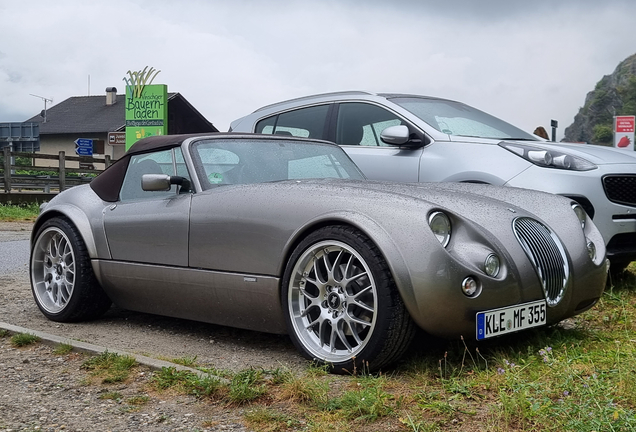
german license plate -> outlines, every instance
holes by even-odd
[[[546,324],[546,302],[543,300],[510,307],[501,308],[477,313],[476,317],[477,325],[476,331],[478,340],[506,334],[529,328],[540,326]]]

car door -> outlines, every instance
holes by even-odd
[[[332,125],[332,139],[341,146],[369,179],[405,182],[418,182],[420,161],[422,154],[422,148],[401,148],[389,145],[381,141],[380,134],[387,127],[405,124],[407,122],[395,114],[383,108],[373,104],[360,102],[339,103],[335,122]]]
[[[191,193],[178,194],[176,184],[168,191],[144,191],[141,187],[141,175],[146,174],[162,174],[188,176],[180,148],[161,151],[132,156],[124,180],[120,193],[120,200],[106,209],[104,216],[104,225],[112,258],[119,261],[187,267],[188,263],[188,240]]]

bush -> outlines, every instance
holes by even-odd
[[[614,134],[612,125],[604,124],[598,124],[594,126],[593,132],[592,143],[597,144],[611,144],[614,138]]]

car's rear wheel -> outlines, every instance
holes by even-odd
[[[317,230],[304,239],[291,255],[283,282],[282,301],[291,338],[298,349],[308,358],[328,364],[338,373],[352,373],[357,370],[377,370],[397,360],[405,351],[413,337],[415,328],[398,292],[386,262],[380,251],[369,239],[356,229],[342,226],[333,226]]]
[[[45,222],[37,231],[31,252],[30,265],[31,286],[34,298],[40,310],[48,319],[61,322],[69,322],[93,319],[102,315],[110,307],[111,302],[96,280],[84,242],[77,230],[66,218],[56,217]]]

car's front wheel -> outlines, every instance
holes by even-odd
[[[289,261],[283,282],[282,301],[291,338],[298,349],[308,358],[329,364],[336,373],[352,373],[356,370],[377,370],[397,360],[404,352],[413,338],[415,327],[402,301],[385,260],[378,248],[365,236],[353,227],[333,226],[317,230],[304,239],[293,252]]]
[[[30,272],[32,291],[36,302],[40,310],[48,319],[61,322],[69,322],[93,319],[102,315],[110,307],[111,302],[96,280],[85,244],[77,229],[66,218],[56,217],[44,222],[36,233],[31,252],[30,263]]]

